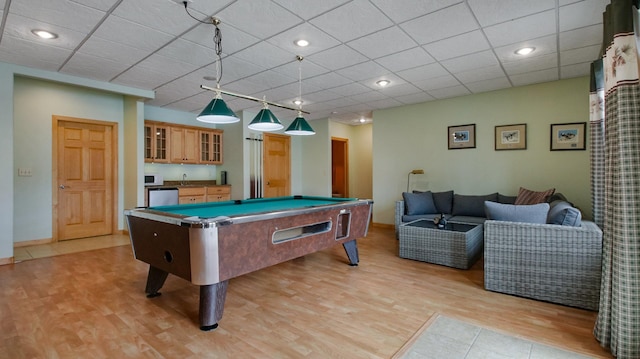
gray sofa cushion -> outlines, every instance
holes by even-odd
[[[413,215],[430,214],[437,213],[437,210],[433,200],[432,193],[429,191],[426,192],[414,193],[403,192],[403,197],[405,204],[405,215]]]
[[[474,195],[466,195],[454,194],[453,202],[452,215],[457,216],[485,217],[485,207],[484,202],[489,201],[496,202],[498,198],[498,192],[491,194],[478,196]]]
[[[534,223],[545,224],[547,221],[547,215],[549,211],[549,204],[545,203],[530,205],[518,205],[504,204],[488,201],[484,203],[487,219],[494,220],[516,222]]]
[[[452,208],[454,193],[451,189],[451,191],[437,192],[433,192],[432,194],[435,205],[438,213],[452,214]]]
[[[547,217],[547,224],[557,224],[561,225],[570,226],[581,227],[581,211],[574,207],[567,201],[556,200],[550,204],[550,208]]]
[[[517,198],[517,196],[509,196],[498,193],[498,201],[499,203],[508,204],[515,204],[515,202]]]

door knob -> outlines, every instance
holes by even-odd
[[[65,189],[66,188],[65,185],[60,185],[59,188],[61,189]]]

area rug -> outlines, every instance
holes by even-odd
[[[564,359],[587,359],[591,357],[529,341],[497,332],[458,320],[435,314],[418,330],[392,358],[397,359],[426,359],[433,358],[441,359],[445,358],[449,359],[494,358],[516,358],[539,359],[545,358]]]

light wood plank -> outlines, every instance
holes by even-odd
[[[158,298],[149,299],[143,294],[148,266],[135,260],[128,245],[32,260],[0,267],[0,358],[63,357],[209,358],[390,358],[433,314],[438,313],[534,341],[601,358],[612,358],[593,338],[592,331],[596,316],[594,312],[484,291],[482,261],[467,271],[398,258],[393,228],[372,227],[367,237],[358,241],[361,261],[359,267],[350,267],[341,245],[230,280],[224,315],[217,330],[202,333],[197,326],[199,287],[170,275]]]

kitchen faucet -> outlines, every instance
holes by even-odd
[[[186,180],[187,176],[186,173],[183,173],[181,185],[186,185]]]

